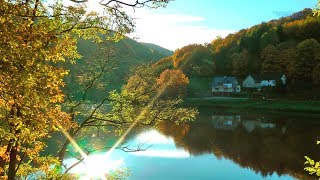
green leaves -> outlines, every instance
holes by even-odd
[[[162,94],[166,94],[168,89],[178,86],[186,85],[189,81],[180,70],[168,70],[158,78],[156,74],[152,73],[153,69],[149,67],[144,67],[137,71],[129,78],[128,82],[119,93],[115,91],[111,92],[109,97],[112,106],[112,110],[109,117],[111,117],[112,121],[116,121],[125,125],[137,120],[139,125],[156,125],[162,121],[170,121],[179,124],[179,123],[192,121],[198,113],[196,109],[190,108],[179,107],[182,100],[176,96],[166,96],[166,98],[160,98]]]

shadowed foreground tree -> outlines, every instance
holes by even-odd
[[[0,178],[14,179],[18,177],[25,177],[29,174],[41,171],[42,178],[54,178],[57,170],[51,167],[55,164],[59,164],[58,159],[51,157],[41,157],[39,154],[45,146],[42,139],[50,137],[51,133],[62,128],[66,130],[77,125],[71,121],[68,115],[62,111],[60,105],[64,96],[61,90],[63,84],[63,77],[69,72],[55,65],[59,62],[72,61],[80,57],[75,46],[79,38],[101,41],[99,34],[107,34],[109,39],[116,40],[121,38],[123,34],[131,32],[134,27],[132,20],[123,10],[122,6],[139,7],[147,6],[152,7],[160,7],[166,4],[168,0],[156,0],[136,1],[132,4],[112,0],[100,2],[100,6],[105,7],[103,15],[93,12],[86,12],[85,1],[70,0],[69,6],[59,1],[49,5],[46,0],[28,0],[24,1],[0,0],[0,86]]]
[[[86,109],[87,114],[84,114],[79,107],[74,113],[80,114],[83,118],[80,125],[70,131],[70,134],[78,143],[85,133],[87,136],[89,131],[93,134],[107,134],[111,126],[119,135],[123,135],[130,125],[135,124],[135,127],[148,126],[157,126],[158,122],[169,121],[178,124],[184,122],[192,121],[198,113],[196,109],[181,107],[182,98],[184,94],[183,91],[178,95],[180,90],[186,89],[188,82],[187,77],[179,70],[166,70],[159,76],[155,69],[148,65],[144,65],[133,70],[133,74],[128,80],[126,85],[122,88],[121,92],[112,91],[109,96],[102,100],[100,104],[96,104]],[[79,146],[85,150],[89,150],[89,153],[95,151],[107,150],[111,148],[110,146],[97,149],[92,148],[92,145],[84,144]],[[59,157],[61,160],[65,157],[70,140],[66,140],[60,152]],[[72,156],[77,158],[79,161],[67,168],[67,171],[85,160],[79,153],[73,152]],[[125,151],[138,151],[142,150],[141,147],[135,148],[120,145],[116,147]],[[106,100],[111,103],[111,111],[106,111],[102,106],[107,103]],[[76,115],[71,118],[80,118]],[[173,90],[178,90],[174,95]]]
[[[162,121],[171,121],[176,123],[187,122],[193,120],[197,114],[197,109],[181,107],[178,105],[182,103],[181,96],[177,96],[169,98],[161,98],[162,94],[166,94],[172,90],[168,85],[160,84],[156,81],[159,80],[159,75],[155,73],[153,68],[143,66],[135,70],[135,74],[128,79],[128,83],[123,87],[120,93],[114,91],[110,93],[110,99],[112,107],[111,113],[109,115],[109,120],[122,122],[121,126],[126,124],[130,124],[138,119],[138,125],[156,125]],[[175,74],[170,74],[171,76],[167,78],[167,82],[172,81],[170,85],[171,87],[176,86],[182,86],[182,84],[174,80],[173,81]],[[186,81],[186,77],[182,74],[183,79]],[[188,83],[183,83],[185,87]]]
[[[305,156],[306,161],[305,164],[306,167],[303,169],[306,171],[310,174],[312,175],[314,174],[319,177],[320,175],[320,161],[316,161],[307,156]],[[319,73],[320,67],[320,63],[315,66],[313,70],[314,71],[313,78],[316,79],[316,82],[319,83],[320,77]],[[317,7],[314,11],[316,15],[320,16],[320,0],[318,0]],[[317,141],[317,144],[320,144],[320,141]],[[316,44],[318,44],[314,42],[311,42],[311,43]],[[312,48],[312,47],[313,46],[309,47]],[[310,43],[310,41],[308,42]]]

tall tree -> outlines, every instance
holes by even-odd
[[[262,72],[281,72],[281,68],[280,64],[278,60],[278,57],[279,53],[277,49],[274,45],[269,45],[265,48],[264,48],[261,54],[261,59],[263,60],[262,67]]]
[[[306,39],[298,44],[297,47],[297,57],[293,63],[293,69],[294,73],[294,77],[298,79],[302,79],[311,80],[314,67],[319,63],[320,53],[319,55],[320,49],[320,44],[314,39]]]
[[[164,89],[163,94],[162,92],[162,97],[166,99],[173,98],[182,97],[186,95],[187,91],[187,86],[189,83],[189,79],[184,74],[181,70],[173,70],[167,69],[162,72],[157,80],[156,79],[158,85],[160,89]]]
[[[77,53],[76,45],[78,38],[91,39],[101,41],[100,34],[107,34],[110,39],[120,39],[124,34],[132,31],[134,27],[131,17],[124,12],[122,6],[139,7],[147,6],[156,7],[164,6],[168,0],[156,0],[136,1],[132,4],[114,0],[100,2],[105,14],[102,15],[96,12],[87,12],[85,4],[88,1],[76,0],[70,0],[68,4],[57,1],[50,5],[44,0],[28,0],[24,1],[0,0],[0,54],[1,58],[0,63],[1,70],[0,75],[0,116],[1,120],[0,129],[0,174],[2,178],[14,179],[18,176],[24,177],[41,169],[48,176],[44,178],[53,178],[51,165],[59,163],[55,158],[47,157],[40,157],[39,153],[46,145],[41,141],[49,136],[52,132],[61,129],[67,130],[76,125],[70,119],[68,115],[62,111],[60,105],[64,96],[61,90],[63,84],[63,77],[69,72],[55,65],[59,62],[72,61],[81,56]]]
[[[249,59],[248,55],[248,51],[245,49],[240,53],[236,53],[232,54],[232,59],[233,71],[233,75],[237,76],[244,77],[248,74],[248,59]]]
[[[181,97],[177,96],[173,98],[163,98],[162,95],[169,95],[173,87],[181,87],[178,89],[185,89],[185,87],[188,83],[188,81],[184,74],[179,70],[172,70],[164,71],[159,77],[153,68],[143,66],[135,70],[135,73],[128,79],[128,83],[124,86],[120,93],[114,91],[110,95],[110,100],[113,108],[109,116],[109,121],[122,122],[118,124],[121,126],[127,124],[135,123],[138,125],[156,125],[162,121],[169,121],[177,123],[188,122],[194,119],[197,114],[197,109],[181,107],[179,105],[182,101]],[[179,78],[176,77],[178,74]]]
[[[173,64],[175,68],[181,69],[183,72],[190,76],[195,75],[210,74],[210,72],[204,70],[208,70],[208,66],[211,70],[212,72],[213,64],[211,58],[211,54],[208,48],[202,45],[196,44],[191,44],[175,51],[172,57]]]
[[[277,28],[273,28],[271,29],[267,32],[264,33],[260,38],[260,48],[262,49],[266,47],[267,45],[271,44],[275,45],[279,43],[279,38],[277,32]]]

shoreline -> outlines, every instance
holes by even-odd
[[[243,98],[218,97],[189,97],[185,99],[183,104],[188,105],[203,106],[207,106],[224,109],[230,109],[230,108],[238,110],[245,110],[243,109],[250,110],[263,111],[282,112],[305,113],[320,114],[320,101],[300,100],[286,100],[274,99],[262,100]]]

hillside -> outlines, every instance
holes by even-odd
[[[218,38],[214,40],[206,46],[194,44],[183,47],[175,51],[173,55],[161,60],[156,64],[161,68],[170,67],[182,69],[190,78],[197,77],[211,77],[215,75],[230,75],[235,76],[241,79],[250,74],[259,74],[267,72],[276,72],[283,73],[287,76],[289,90],[305,90],[307,86],[309,90],[319,87],[320,80],[320,24],[320,19],[317,14],[314,14],[311,9],[305,9],[289,16],[267,22],[262,23],[246,29],[241,30],[224,38]],[[208,88],[207,82],[204,87],[199,88]]]
[[[82,58],[78,59],[74,65],[67,65],[67,68],[70,69],[70,74],[65,78],[69,85],[66,89],[79,90],[79,92],[74,94],[75,97],[81,93],[81,86],[84,87],[90,84],[88,81],[99,74],[101,70],[101,66],[106,65],[104,71],[99,79],[100,80],[93,85],[98,88],[93,88],[94,90],[90,91],[89,96],[93,99],[108,91],[115,89],[120,89],[128,75],[132,67],[139,65],[158,61],[160,59],[173,54],[173,52],[154,44],[140,43],[130,38],[126,38],[117,42],[112,42],[108,41],[98,44],[92,42],[88,40],[80,40],[77,46],[78,47],[78,51]]]
[[[167,49],[155,44],[147,43],[142,43],[143,45],[151,49],[152,50],[157,51],[167,56],[171,56],[174,52],[170,50]]]

